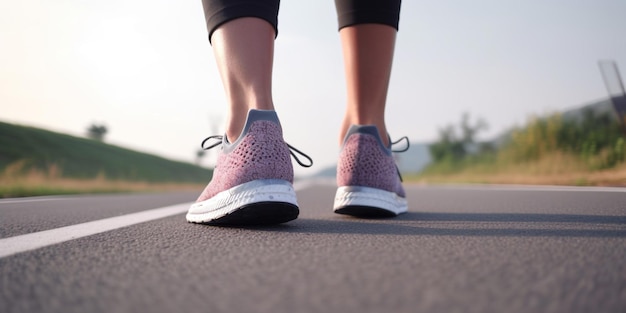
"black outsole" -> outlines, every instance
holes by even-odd
[[[389,218],[398,216],[396,214],[387,210],[376,207],[366,206],[345,206],[334,210],[334,212],[338,214],[349,215],[362,218],[370,218],[374,219],[379,218]]]
[[[273,225],[288,222],[297,218],[299,214],[299,210],[298,207],[290,203],[276,202],[260,202],[244,206],[224,216],[215,220],[209,222],[201,223],[202,224],[222,226],[252,226]]]

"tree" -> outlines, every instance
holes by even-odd
[[[87,134],[88,138],[99,141],[104,141],[104,138],[108,131],[107,127],[105,125],[93,123],[87,129]]]
[[[475,142],[477,133],[487,129],[488,127],[487,123],[483,119],[479,118],[474,125],[470,125],[470,113],[465,112],[462,116],[460,127],[462,135],[462,142],[467,145],[468,144],[474,144]]]
[[[476,135],[487,128],[487,123],[482,119],[478,119],[472,126],[469,113],[463,113],[460,123],[458,127],[460,135],[457,132],[457,128],[453,125],[449,125],[439,130],[439,140],[430,145],[430,151],[435,162],[446,161],[457,161],[462,159],[469,153],[484,151],[481,149],[489,150],[489,145],[478,145],[476,142]]]

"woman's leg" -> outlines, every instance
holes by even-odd
[[[360,216],[394,216],[407,211],[407,204],[404,191],[391,149],[385,123],[385,110],[400,10],[400,0],[336,0],[337,11],[344,58],[347,92],[347,103],[340,136],[342,146],[337,167],[337,181],[338,187],[333,208],[336,213]]]
[[[391,71],[397,30],[398,30],[401,0],[335,0],[343,52],[347,91],[347,104],[340,135],[341,143],[349,126],[353,124],[361,125],[366,124],[376,125],[385,144],[389,144],[384,117],[387,93]]]
[[[238,138],[246,119],[246,115],[249,109],[273,109],[272,94],[272,73],[274,46],[274,39],[277,33],[278,15],[280,0],[202,0],[209,38],[213,48],[215,58],[222,80],[227,102],[228,112],[226,123],[226,132],[228,139],[232,142]]]
[[[213,32],[211,40],[216,60],[225,92],[228,109],[226,132],[229,141],[233,142],[238,138],[245,122],[249,109],[256,109],[273,110],[272,91],[272,74],[275,31],[271,24],[264,20],[252,17],[245,17],[236,19],[223,24]]]
[[[389,145],[385,121],[385,108],[388,88],[392,65],[396,33],[396,29],[390,26],[382,24],[359,24],[341,28],[340,35],[342,44],[347,90],[347,103],[340,136],[341,143],[350,125],[376,125],[385,145]]]
[[[293,184],[293,172],[288,145],[283,141],[282,130],[272,102],[272,69],[278,0],[203,0],[209,35],[224,88],[228,107],[226,138],[217,137],[221,142],[209,144],[209,148],[221,145],[211,181],[188,211],[186,218],[189,222],[215,224],[273,224],[286,222],[295,219],[299,213]]]

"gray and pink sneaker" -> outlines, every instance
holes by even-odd
[[[230,143],[225,136],[212,136],[206,139],[203,144],[212,138],[220,141],[203,149],[209,149],[222,144],[212,179],[194,204],[192,204],[186,216],[187,221],[195,223],[223,225],[258,225],[283,223],[297,218],[299,210],[293,185],[293,169],[290,158],[290,153],[300,165],[307,167],[313,165],[310,158],[287,144],[283,139],[281,126],[275,111],[259,110],[250,110],[241,135],[235,142]],[[309,160],[310,164],[302,164],[291,150],[295,151]]]
[[[391,145],[387,147],[383,144],[376,126],[370,125],[352,125],[346,134],[339,158],[337,170],[337,183],[338,187],[334,202],[334,213],[363,217],[389,217],[396,216],[407,211],[407,201],[399,172],[392,154]],[[407,148],[398,152],[402,152],[408,150],[408,138],[404,137],[400,141],[406,138]]]

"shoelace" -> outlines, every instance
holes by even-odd
[[[289,149],[289,153],[300,166],[307,168],[312,166],[313,164],[312,158],[307,155],[301,151],[290,145],[286,143]],[[202,150],[208,150],[213,148],[222,144],[224,136],[222,135],[214,135],[206,138],[202,141],[201,146]],[[309,164],[306,164],[301,161],[296,154],[296,153],[303,157],[307,159]],[[205,143],[210,140],[216,140],[218,141],[205,148]]]
[[[406,143],[406,147],[396,150],[391,149],[392,152],[396,153],[400,153],[405,152],[409,149],[410,145],[410,144],[409,140],[407,136],[404,136],[394,142],[391,142],[391,147],[401,142],[401,141],[405,141]],[[403,182],[403,179],[401,174],[397,165],[396,164],[396,168],[400,181]]]
[[[393,150],[390,151],[399,153],[404,152],[408,150],[410,146],[410,144],[409,140],[407,136],[404,136],[394,142],[391,142],[391,147],[392,146],[397,144],[404,140],[405,142],[406,140],[406,147],[402,149],[396,150],[391,149]],[[389,140],[391,141],[391,139]]]

